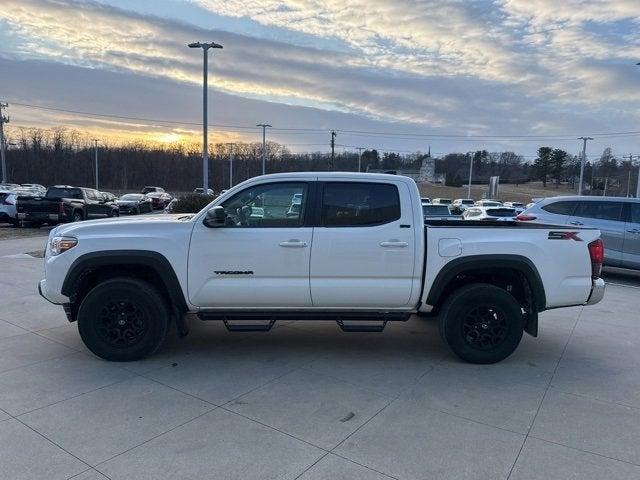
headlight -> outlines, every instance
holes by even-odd
[[[51,239],[49,243],[49,247],[51,255],[55,256],[60,254],[72,248],[77,245],[77,239],[72,237],[56,236]]]

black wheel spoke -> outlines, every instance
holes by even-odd
[[[497,347],[503,343],[507,337],[508,331],[505,313],[499,308],[493,305],[480,305],[473,308],[466,313],[462,326],[462,332],[465,342],[474,349],[483,350],[489,350]]]
[[[149,323],[144,311],[133,301],[129,299],[108,302],[103,308],[98,316],[99,319],[96,330],[100,338],[109,345],[118,348],[132,347],[141,341],[146,334],[149,328]]]

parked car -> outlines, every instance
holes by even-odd
[[[472,199],[456,199],[452,202],[451,207],[451,208],[454,214],[460,215],[470,206],[474,206],[474,200]]]
[[[421,202],[423,205],[432,203],[430,198],[426,197],[422,197],[421,200]]]
[[[39,196],[44,196],[46,193],[46,187],[40,184],[38,184],[22,183],[19,188],[22,189],[26,189],[34,191],[39,193]]]
[[[480,207],[499,207],[503,205],[501,201],[489,199],[482,199],[477,201],[476,201],[474,205]]]
[[[169,194],[165,192],[152,192],[147,194],[146,193],[146,197],[151,200],[153,210],[163,209],[169,204],[173,197]]]
[[[422,209],[417,186],[411,178],[394,175],[330,172],[299,172],[254,177],[238,185],[193,216],[159,216],[137,221],[118,219],[59,227],[50,233],[45,254],[45,275],[38,287],[43,298],[63,306],[70,321],[77,321],[81,339],[94,354],[108,360],[131,361],[151,355],[163,343],[170,325],[175,325],[180,335],[188,333],[184,315],[197,314],[201,320],[222,321],[229,330],[269,330],[277,319],[335,320],[346,331],[381,331],[388,321],[405,321],[415,313],[437,314],[442,338],[458,357],[473,363],[492,363],[504,359],[516,349],[524,332],[537,336],[539,312],[552,308],[595,304],[604,297],[605,282],[599,277],[603,250],[598,230],[569,227],[546,227],[524,223],[454,222],[450,225],[421,224]],[[286,215],[293,195],[302,193],[302,207],[298,216]],[[256,207],[263,215],[247,216]]]
[[[20,188],[20,185],[18,184],[6,183],[0,183],[0,191],[12,191],[18,188]]]
[[[115,202],[118,206],[121,213],[133,214],[150,213],[153,211],[152,202],[146,195],[140,194],[126,194],[122,196]]]
[[[602,233],[602,237],[605,247],[605,264],[618,267],[640,269],[640,199],[616,197],[563,196],[543,199],[526,210],[518,216],[518,220],[548,224],[598,228]]]
[[[437,204],[450,205],[452,204],[452,200],[448,198],[435,198],[432,200],[432,204]]]
[[[16,204],[18,220],[30,222],[36,225],[46,223],[50,225],[69,222],[75,222],[83,220],[110,217],[119,215],[117,205],[105,201],[97,190],[71,186],[59,185],[48,188],[44,197],[19,197]]]
[[[491,220],[515,220],[517,214],[514,208],[505,207],[500,205],[501,206],[475,206],[467,208],[463,213],[462,216],[464,220],[484,220],[482,221]]]
[[[118,198],[117,196],[112,193],[108,192],[100,192],[100,194],[105,201],[110,202],[115,202]]]
[[[144,194],[146,194],[154,192],[165,192],[165,190],[163,188],[155,186],[145,186],[142,191],[141,193]]]
[[[202,194],[204,193],[204,188],[200,187],[194,189],[193,193]],[[207,191],[207,195],[214,195],[214,191],[212,189],[208,188]]]
[[[451,211],[448,205],[432,204],[422,204],[423,219],[426,221],[429,220],[449,220],[457,218]]]
[[[38,196],[37,190],[29,188],[20,188],[10,191],[0,191],[0,223],[9,223],[15,226],[19,225],[18,224],[16,204],[19,197],[33,197]]]
[[[515,209],[517,214],[519,214],[523,212],[526,208],[526,206],[521,202],[503,202],[503,206],[513,208]]]

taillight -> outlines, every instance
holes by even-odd
[[[529,214],[520,214],[516,216],[516,220],[523,221],[529,221],[536,220],[537,217],[533,215]]]
[[[604,263],[604,245],[602,239],[598,239],[588,244],[588,248],[591,261],[592,269],[592,276],[594,279],[600,277],[603,263]]]
[[[61,202],[59,204],[59,214],[63,214],[65,213],[64,210],[64,204],[65,203]]]

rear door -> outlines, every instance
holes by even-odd
[[[600,229],[605,248],[605,263],[609,265],[620,265],[622,261],[623,246],[625,238],[625,231],[624,202],[612,200],[597,200],[595,201],[580,201],[573,215],[569,218],[568,225],[594,227]]]
[[[422,225],[414,225],[411,209],[401,207],[413,205],[408,186],[400,182],[379,182],[327,181],[319,185],[318,209],[320,213],[314,233],[311,261],[311,293],[314,307],[329,308],[397,308],[407,306],[411,296],[414,272],[415,248],[414,227],[422,229]]]
[[[628,220],[626,224],[623,251],[623,266],[626,267],[640,269],[640,203],[629,203],[630,210]]]
[[[561,200],[546,204],[539,208],[544,211],[544,215],[542,221],[546,223],[558,225],[563,225],[567,223],[573,214],[578,204],[578,201],[569,201]],[[532,208],[532,212],[535,216],[536,205]]]

